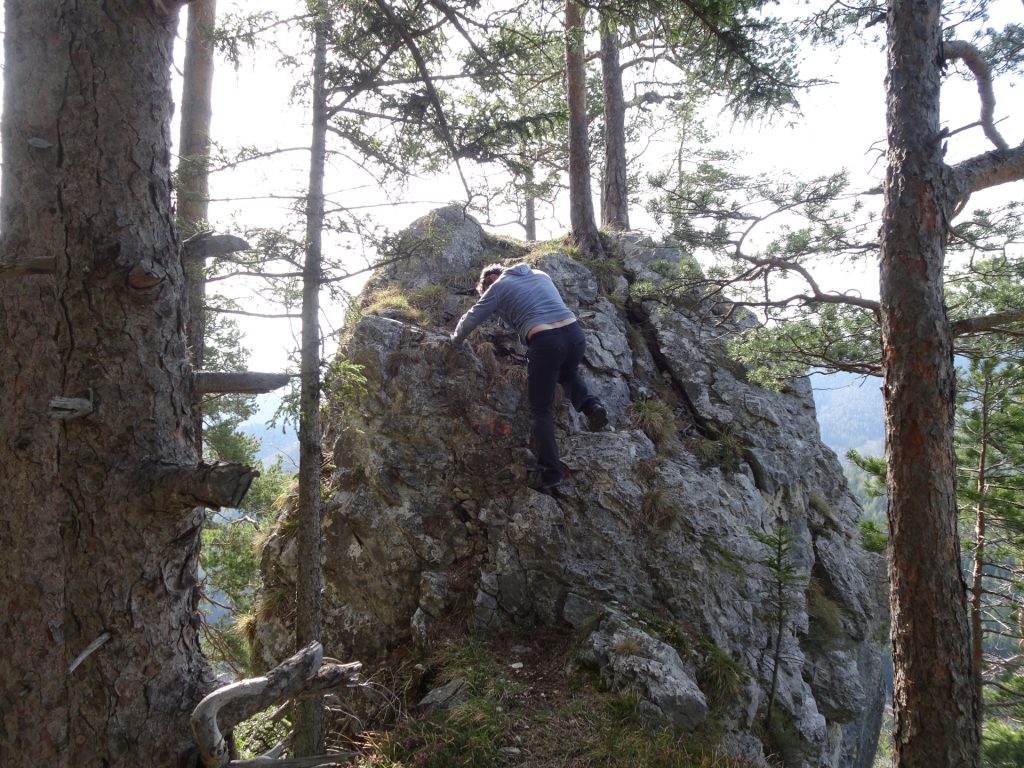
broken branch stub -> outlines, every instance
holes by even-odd
[[[0,260],[0,280],[35,275],[53,275],[55,271],[55,260],[49,256],[45,258],[37,258],[11,262]]]
[[[270,392],[286,385],[292,379],[289,374],[247,371],[243,372],[222,372],[200,371],[195,374],[195,383],[196,391],[201,394],[227,393],[260,394]]]
[[[187,262],[225,255],[229,253],[251,249],[250,244],[242,238],[232,235],[215,235],[210,232],[201,232],[189,238],[182,243],[182,259]]]
[[[204,506],[214,509],[238,507],[255,477],[259,476],[259,472],[246,465],[223,462],[217,462],[212,464],[200,463],[194,467],[152,466],[147,470],[148,492],[155,496],[180,500],[183,506]]]

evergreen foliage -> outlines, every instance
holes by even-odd
[[[958,496],[966,548],[973,560],[971,579],[973,628],[982,654],[982,681],[986,691],[986,710],[989,718],[1024,718],[1024,699],[1020,691],[1024,670],[1019,649],[1024,640],[1022,585],[1024,574],[1020,564],[1024,555],[1024,405],[1024,367],[1020,358],[997,355],[972,360],[960,370],[957,409]]]
[[[786,732],[783,722],[775,718],[775,699],[778,682],[778,676],[786,639],[792,632],[791,621],[793,613],[802,598],[802,590],[797,588],[807,584],[808,578],[801,570],[794,557],[794,546],[798,541],[780,521],[767,532],[749,529],[750,533],[765,547],[765,554],[753,562],[763,568],[767,578],[763,606],[766,620],[775,636],[771,647],[770,672],[764,718],[764,726],[769,735],[776,735],[780,741]]]

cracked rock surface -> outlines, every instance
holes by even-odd
[[[722,744],[743,757],[763,759],[761,733],[779,632],[782,646],[773,703],[807,745],[803,766],[870,766],[883,704],[881,632],[885,619],[884,562],[862,549],[856,522],[860,515],[835,456],[820,440],[810,386],[802,379],[775,393],[747,381],[743,369],[726,355],[725,342],[743,323],[672,293],[670,276],[682,258],[676,249],[630,234],[618,236],[608,262],[589,265],[557,250],[529,261],[550,274],[587,334],[588,350],[582,373],[607,407],[611,426],[596,434],[559,398],[555,425],[568,478],[556,496],[535,492],[524,484],[531,464],[524,350],[511,330],[489,320],[460,348],[446,340],[457,318],[474,300],[473,287],[483,263],[523,260],[527,250],[490,238],[459,208],[446,208],[417,221],[402,237],[417,244],[415,260],[384,268],[366,291],[405,290],[412,307],[375,307],[367,294],[364,316],[350,328],[339,354],[362,367],[367,391],[354,399],[329,377],[324,390],[331,405],[324,446],[329,475],[323,526],[324,644],[331,656],[373,664],[390,650],[423,637],[449,613],[482,630],[538,626],[562,628],[581,637],[580,662],[594,666],[608,686],[640,691],[651,714],[692,729],[712,713],[723,725]],[[768,604],[772,578],[762,537],[781,526],[791,540],[787,554],[801,578],[787,587],[787,612],[780,628]],[[283,523],[269,540],[262,559],[268,594],[289,588],[295,547]],[[257,627],[259,658],[267,665],[291,652],[287,612],[264,612]]]

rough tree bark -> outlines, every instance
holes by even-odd
[[[39,274],[0,280],[0,335],[4,349],[4,363],[0,368],[0,383],[6,402],[0,413],[0,482],[5,499],[0,516],[0,616],[5,617],[0,630],[4,651],[0,658],[0,763],[14,766],[27,759],[37,765],[67,767],[66,748],[69,737],[69,704],[65,695],[65,672],[74,653],[65,650],[62,533],[71,520],[70,511],[58,484],[56,446],[59,424],[48,416],[48,402],[60,380],[55,341],[57,313],[52,274],[55,255],[62,250],[65,237],[57,183],[59,134],[55,119],[64,85],[67,56],[66,39],[51,34],[51,9],[7,2],[5,6],[5,82],[2,130],[4,169],[0,191],[0,229],[3,235],[0,257],[6,267],[31,260],[50,265]],[[38,67],[39,60],[55,62],[55,66]]]
[[[188,478],[197,467],[189,402],[191,385],[184,334],[184,284],[170,201],[170,69],[177,5],[123,0],[94,3],[7,0],[5,7],[5,67],[2,201],[4,261],[51,258],[54,275],[20,277],[0,283],[0,333],[6,353],[0,380],[7,401],[0,420],[0,477],[5,499],[0,526],[0,612],[4,617],[5,651],[0,656],[0,762],[6,765],[74,766],[172,765],[193,746],[187,718],[211,681],[195,627],[198,540],[205,490]],[[89,404],[78,418],[50,419],[48,400],[63,395]]]
[[[319,293],[322,280],[322,235],[325,213],[324,185],[327,125],[326,61],[328,28],[324,10],[313,11],[314,56],[312,78],[312,122],[311,153],[306,213],[306,246],[303,276],[300,382],[298,505],[299,520],[296,592],[296,650],[300,649],[321,638],[321,458]],[[324,752],[324,713],[321,699],[300,702],[292,753],[300,757]]]
[[[567,0],[565,7],[567,100],[569,115],[569,170],[570,220],[573,238],[583,253],[592,256],[604,254],[596,222],[591,190],[588,127],[586,96],[585,29],[584,23],[585,10],[576,0]]]
[[[888,10],[887,116],[889,151],[882,230],[880,281],[890,538],[888,547],[894,667],[895,746],[899,768],[968,768],[978,765],[979,721],[959,546],[952,437],[955,380],[950,325],[944,304],[943,275],[947,229],[953,203],[947,185],[939,121],[941,42],[940,0],[894,0]]]
[[[607,19],[602,19],[601,52],[605,134],[605,160],[601,200],[602,214],[602,226],[619,231],[628,231],[630,227],[629,218],[627,158],[625,128],[625,103],[619,55],[619,37]]]

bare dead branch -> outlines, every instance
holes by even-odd
[[[299,318],[300,314],[290,313],[260,313],[215,306],[210,305],[206,305],[202,308],[206,311],[250,317],[254,317],[270,319],[286,319]]]
[[[951,330],[954,336],[959,336],[974,333],[990,331],[1006,332],[1005,325],[1024,321],[1024,309],[1013,309],[982,316],[961,319],[951,323]]]
[[[163,499],[172,498],[187,507],[204,506],[214,509],[225,507],[233,508],[239,505],[254,478],[260,475],[257,471],[245,465],[222,462],[211,464],[201,463],[194,467],[167,466],[151,464],[140,473],[139,482],[146,494]]]
[[[228,746],[222,734],[241,722],[263,710],[292,698],[318,695],[341,686],[358,684],[359,662],[344,664],[323,664],[323,651],[320,643],[314,641],[263,677],[247,679],[219,688],[208,695],[198,704],[191,717],[192,730],[199,748],[202,763],[205,768],[221,768],[228,764]],[[278,766],[289,764],[285,762],[266,762],[266,758],[257,758],[257,761],[240,761],[229,763],[233,767],[273,765]],[[344,755],[322,756],[318,763],[294,763],[295,767],[326,764],[324,757],[330,757],[336,762],[343,762]]]
[[[942,50],[946,60],[962,60],[975,77],[981,106],[980,122],[987,138],[1000,150],[1006,150],[1010,147],[997,130],[994,121],[995,97],[992,85],[991,69],[979,50],[973,45],[965,41],[944,41]]]
[[[93,413],[95,405],[91,391],[87,398],[80,398],[58,396],[53,398],[49,401],[50,417],[62,420],[70,420],[80,418]]]
[[[185,262],[198,260],[251,249],[250,244],[242,238],[232,235],[215,235],[210,231],[204,231],[197,234],[185,240],[182,244],[182,258]]]
[[[15,262],[0,262],[0,280],[15,278],[33,275],[51,275],[55,273],[55,263],[53,258],[38,258]]]
[[[112,635],[108,632],[104,632],[93,641],[72,661],[67,670],[69,676],[85,659],[111,639]]]

